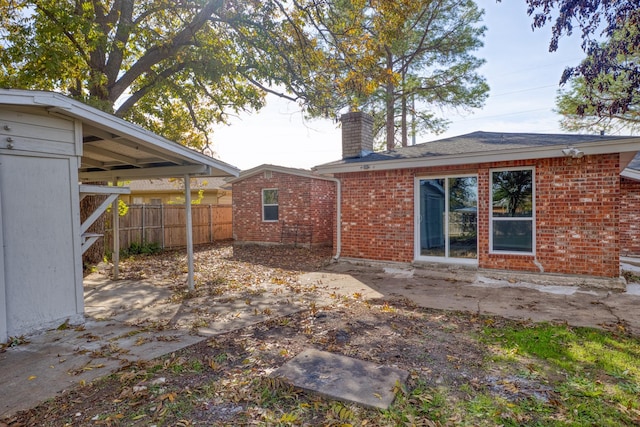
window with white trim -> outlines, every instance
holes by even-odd
[[[490,247],[492,253],[534,254],[535,245],[535,207],[534,168],[510,168],[490,171],[491,204],[490,209]]]
[[[278,200],[278,189],[262,189],[262,205],[263,221],[267,222],[270,221],[278,221],[279,217],[278,207],[279,209]]]

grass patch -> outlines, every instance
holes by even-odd
[[[603,426],[636,425],[640,422],[640,401],[637,396],[640,385],[640,341],[636,338],[618,335],[590,328],[576,328],[546,324],[533,326],[486,327],[482,339],[493,351],[492,362],[509,366],[516,371],[524,366],[536,372],[534,383],[524,375],[521,384],[540,384],[544,393],[521,393],[516,384],[505,388],[498,394],[507,399],[506,404],[489,400],[482,402],[475,398],[475,407],[470,407],[470,413],[484,407],[485,415],[505,425],[511,425],[510,421],[515,415],[515,425],[525,424],[558,426],[563,425],[596,425]],[[508,419],[503,418],[506,413],[512,414]]]

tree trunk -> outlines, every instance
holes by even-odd
[[[408,137],[407,114],[407,100],[406,96],[403,91],[401,100],[402,104],[401,109],[401,125],[402,139],[401,143],[403,148],[408,146]]]
[[[393,150],[395,147],[395,126],[394,103],[394,97],[393,70],[392,55],[387,49],[387,68],[386,99],[386,140],[387,150]]]

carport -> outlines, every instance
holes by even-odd
[[[0,89],[0,310],[0,340],[53,326],[68,319],[72,322],[82,322],[84,310],[82,275],[82,253],[101,236],[86,232],[90,225],[112,205],[114,228],[114,279],[118,274],[118,220],[117,197],[129,191],[117,183],[139,179],[178,177],[184,179],[187,220],[188,287],[193,288],[193,252],[191,232],[190,178],[195,176],[218,177],[239,176],[237,168],[163,138],[142,128],[82,103],[52,92]],[[84,222],[80,224],[80,199],[95,194],[107,195],[106,199]],[[86,182],[110,182],[110,186],[87,185]]]

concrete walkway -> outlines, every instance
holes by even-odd
[[[320,290],[316,293],[266,292],[253,296],[251,302],[221,297],[214,304],[204,305],[197,298],[184,301],[172,301],[168,287],[146,282],[124,281],[112,282],[103,277],[95,277],[85,282],[86,324],[79,328],[65,326],[28,337],[29,342],[12,347],[0,354],[0,419],[31,407],[77,385],[109,374],[125,364],[142,359],[147,360],[170,353],[217,334],[235,330],[274,317],[286,315],[308,308],[310,302],[322,307],[332,302],[331,293],[350,295],[357,293],[366,299],[407,298],[422,307],[502,316],[514,319],[566,322],[573,325],[624,329],[640,336],[640,284],[630,284],[625,293],[614,293],[601,290],[586,290],[573,286],[543,286],[513,281],[492,279],[472,271],[401,268],[387,265],[366,266],[340,262],[320,271],[301,275],[302,286]],[[194,325],[193,312],[203,314],[202,305],[207,306],[206,315],[213,319],[206,328]],[[170,324],[170,328],[153,328],[156,323]]]

